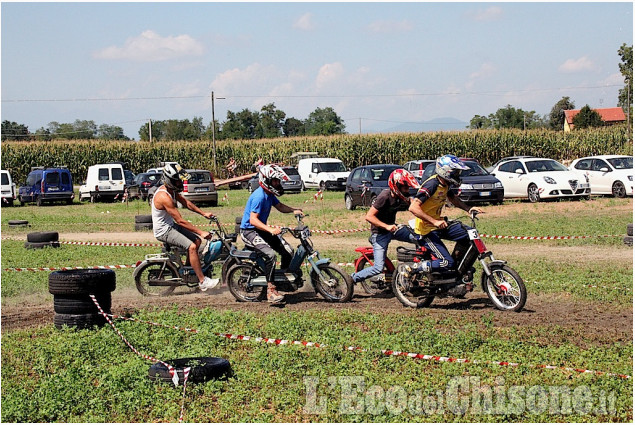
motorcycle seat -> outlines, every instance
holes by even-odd
[[[364,247],[359,247],[355,248],[355,252],[365,253],[372,252],[373,252],[373,248],[370,246],[366,246]]]
[[[256,251],[250,250],[239,250],[234,247],[230,250],[230,256],[237,258],[244,259],[255,260],[258,258],[258,254]]]

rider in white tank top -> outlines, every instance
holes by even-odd
[[[152,211],[153,230],[155,238],[158,238],[166,233],[170,228],[174,226],[174,220],[166,210],[160,210],[155,207],[154,201],[156,197],[156,194],[160,191],[166,192],[171,197],[174,204],[176,204],[174,197],[163,185],[155,193],[155,195],[152,199],[151,205]]]

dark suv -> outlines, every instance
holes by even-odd
[[[352,170],[347,179],[345,190],[345,205],[348,210],[353,210],[358,206],[363,206],[370,207],[375,198],[385,189],[388,188],[388,178],[393,171],[404,167],[399,165],[389,164],[375,164],[358,167]],[[416,189],[412,188],[410,192],[412,197],[416,193]]]
[[[74,197],[72,178],[70,171],[66,168],[54,168],[34,167],[27,177],[26,183],[18,189],[18,195],[19,200],[22,206],[28,202],[35,202],[39,207],[45,202],[64,202],[70,205],[73,201]]]
[[[140,173],[135,176],[134,183],[136,185],[139,187],[139,194],[141,199],[145,201],[148,196],[148,192],[150,188],[156,186],[160,186],[161,184],[162,173]]]

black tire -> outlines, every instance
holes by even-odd
[[[628,245],[629,246],[633,246],[633,236],[625,236],[623,239],[624,244]]]
[[[66,314],[93,314],[99,312],[95,304],[92,300],[89,295],[54,295],[54,309],[55,313]],[[103,293],[95,296],[98,303],[104,312],[111,313],[112,299],[111,293]]]
[[[527,193],[529,202],[534,203],[536,203],[540,201],[540,195],[538,189],[539,188],[533,183],[528,186]]]
[[[231,267],[237,264],[237,260],[233,257],[230,256],[226,258],[226,259],[223,263],[221,269],[221,284],[223,285],[227,285],[228,280],[227,282],[228,273]]]
[[[351,210],[351,211],[356,209],[356,205],[353,203],[352,199],[349,195],[345,195],[345,205],[347,210]]]
[[[225,359],[216,357],[194,357],[179,359],[167,360],[166,363],[175,368],[179,381],[179,385],[183,385],[184,381],[184,370],[187,366],[191,368],[188,378],[188,383],[200,383],[215,379],[221,379],[231,376],[232,372],[229,361]],[[165,382],[172,383],[172,377],[167,367],[162,363],[155,363],[149,368],[148,377],[153,381]]]
[[[350,276],[337,266],[333,264],[321,264],[318,267],[322,274],[328,281],[323,281],[312,269],[310,275],[312,283],[318,293],[324,297],[328,302],[349,302],[353,294],[354,284]]]
[[[527,295],[526,288],[522,279],[516,271],[505,265],[491,265],[490,270],[492,273],[492,279],[488,279],[487,275],[484,272],[481,277],[481,283],[484,290],[497,309],[504,311],[509,311],[520,312],[523,308],[527,299]],[[498,290],[504,282],[508,287],[507,294],[503,294]]]
[[[138,273],[135,269],[135,283],[138,290],[143,296],[166,296],[172,293],[178,285],[177,284],[169,286],[158,286],[150,285],[149,280],[150,278],[158,280],[167,279],[174,279],[178,278],[178,272],[174,269],[165,263],[161,262],[151,262],[140,266]]]
[[[415,276],[407,278],[395,271],[392,282],[392,287],[394,295],[400,302],[403,305],[410,308],[422,308],[430,306],[435,297],[433,296],[426,296],[419,286],[414,284]]]
[[[54,316],[54,324],[56,328],[60,329],[65,326],[81,329],[86,329],[96,327],[94,326],[101,327],[106,323],[106,319],[100,314],[62,314],[56,313]]]
[[[135,223],[152,223],[152,215],[136,215],[135,218]]]
[[[267,288],[259,286],[247,286],[251,274],[252,278],[256,276],[256,272],[251,265],[241,264],[235,264],[227,270],[226,282],[231,293],[237,301],[244,302],[257,302],[266,299]]]
[[[8,225],[12,227],[16,227],[27,226],[29,222],[26,220],[9,220],[8,223]]]
[[[48,247],[54,248],[58,248],[61,246],[60,245],[59,241],[41,242],[30,242],[26,241],[25,244],[25,248],[28,249],[40,249]]]
[[[36,204],[38,207],[42,206],[44,201],[43,200],[41,196],[38,196],[36,199]]]
[[[49,274],[48,284],[50,293],[54,295],[73,295],[92,294],[97,295],[103,293],[108,293],[114,291],[116,287],[116,275],[113,270],[93,269],[76,270],[56,271]]]
[[[625,198],[626,196],[626,189],[624,184],[620,181],[617,181],[613,183],[612,188],[612,194],[614,197],[621,198]]]
[[[149,230],[153,230],[153,224],[151,223],[135,223],[135,231],[142,231]]]
[[[374,202],[377,197],[377,196],[373,194],[370,198],[369,207],[373,206]]]
[[[380,275],[376,276],[380,278],[382,274],[384,278],[384,282],[382,283],[371,280],[372,278],[364,280],[359,282],[366,293],[370,295],[377,295],[384,292],[387,289],[391,289],[392,277],[394,276],[388,276],[388,272],[385,266],[383,271]],[[366,258],[362,258],[359,263],[355,271],[356,273],[361,271],[368,266],[371,267],[370,263],[368,262]]]
[[[19,197],[19,201],[21,206],[23,206],[26,204],[26,200],[25,202],[22,197]]]
[[[71,205],[73,203],[73,199],[70,198],[65,201],[67,205]]]
[[[59,240],[59,233],[54,231],[50,231],[48,232],[35,232],[27,234],[27,242],[50,242]]]
[[[633,224],[628,224],[627,227],[627,236],[633,236]]]
[[[210,201],[210,206],[214,207],[218,206],[218,201],[216,200],[214,201]]]

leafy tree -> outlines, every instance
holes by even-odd
[[[604,125],[604,122],[601,117],[596,111],[592,110],[587,103],[573,119],[573,123],[576,129],[580,129],[590,127],[599,127]]]
[[[1,126],[1,141],[12,140],[29,140],[29,131],[27,126],[6,120],[3,120]]]
[[[204,135],[205,128],[202,117],[195,117],[191,122],[189,119],[179,120],[151,121],[152,140],[200,140]],[[147,124],[145,124],[139,128],[140,139],[146,141],[150,139],[150,130]]]
[[[573,101],[571,101],[569,97],[565,96],[560,100],[553,106],[549,115],[549,120],[548,124],[550,129],[557,130],[563,130],[564,126],[565,117],[564,110],[570,110],[575,109],[575,105]]]
[[[230,111],[227,112],[227,120],[222,125],[221,132],[220,134],[222,139],[252,139],[262,137],[262,128],[259,128],[259,113],[255,111],[252,112],[245,108],[241,111],[237,113]]]
[[[309,135],[321,135],[344,134],[345,125],[342,120],[330,106],[325,108],[318,108],[310,114],[305,122],[306,134]]]
[[[50,130],[43,127],[39,128],[41,129],[36,130],[35,135],[35,140],[38,141],[48,141],[52,140],[52,138]]]
[[[475,115],[470,121],[469,129],[483,129],[492,128],[492,123],[491,121],[488,117],[479,115]]]
[[[626,113],[630,110],[631,117],[628,117],[630,123],[632,123],[633,105],[633,61],[632,54],[633,46],[628,46],[624,43],[618,51],[618,53],[621,59],[622,63],[619,64],[619,68],[624,78],[625,87],[619,90],[618,101],[618,106],[622,107]]]
[[[264,138],[274,138],[282,136],[282,128],[286,115],[283,111],[276,109],[275,105],[273,102],[262,107],[259,119],[260,132]]]
[[[286,119],[283,125],[283,132],[286,137],[305,135],[305,126],[302,121],[292,117]]]
[[[129,138],[125,136],[123,128],[116,126],[109,125],[103,124],[98,127],[97,132],[97,138],[101,139],[112,140],[129,140]]]
[[[497,129],[506,128],[516,128],[520,129],[537,128],[543,126],[543,121],[541,117],[533,111],[524,111],[521,109],[517,109],[508,104],[505,108],[500,108],[494,114],[490,114],[488,118],[491,122],[493,127]]]

